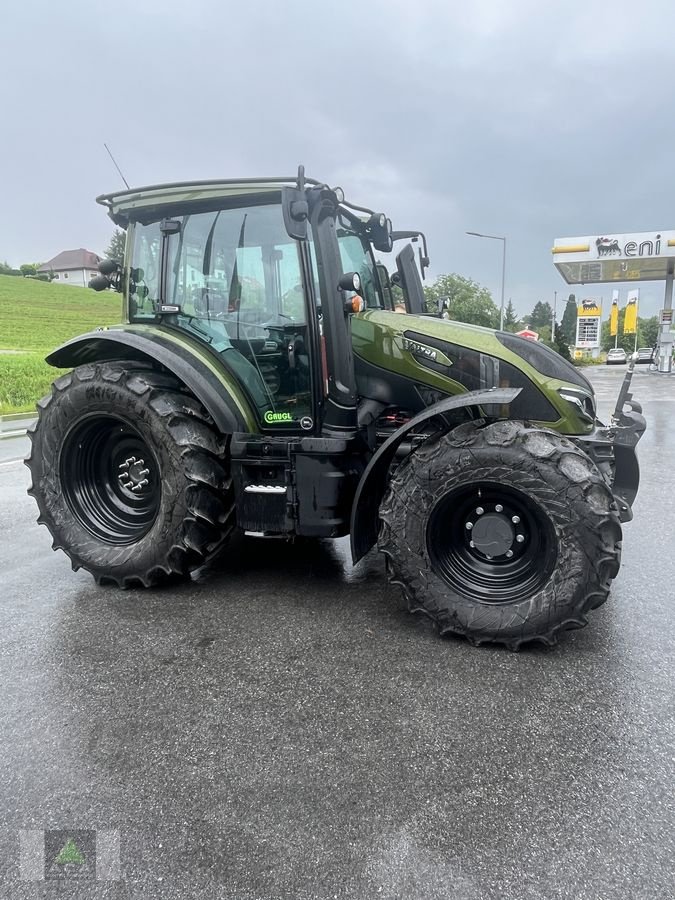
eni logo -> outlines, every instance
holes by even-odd
[[[639,245],[636,241],[631,240],[626,242],[623,247],[623,252],[617,238],[598,237],[595,242],[597,250],[598,257],[612,256],[616,254],[629,257],[658,256],[661,252],[661,234],[656,234],[654,241],[650,239],[642,241]]]
[[[277,412],[267,411],[264,415],[264,421],[268,424],[276,424],[293,421],[292,414],[289,412]]]

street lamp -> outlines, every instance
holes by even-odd
[[[502,275],[501,288],[500,321],[500,330],[503,330],[504,324],[504,304],[505,282],[506,241],[505,237],[490,235],[471,231],[467,231],[465,234],[478,237],[503,241]]]

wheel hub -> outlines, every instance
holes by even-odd
[[[75,423],[65,438],[61,450],[59,463],[65,498],[74,516],[86,530],[105,543],[116,545],[133,544],[149,531],[156,519],[161,497],[161,480],[158,462],[145,440],[130,422],[108,413],[84,417]]]
[[[491,603],[507,603],[528,597],[548,580],[556,562],[557,548],[555,532],[549,517],[536,501],[520,490],[504,482],[487,482],[460,485],[446,492],[431,511],[427,528],[427,547],[435,570],[451,587],[472,600]]]
[[[149,484],[148,476],[150,473],[150,469],[146,467],[144,458],[137,459],[135,456],[130,456],[121,463],[119,465],[118,481],[122,487],[135,493],[141,492],[143,488]]]
[[[485,503],[475,509],[466,520],[465,527],[469,547],[481,557],[488,560],[503,559],[511,559],[524,552],[527,541],[527,535],[520,516],[500,503]]]

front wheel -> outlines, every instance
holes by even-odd
[[[227,444],[199,402],[173,377],[137,363],[111,362],[80,366],[54,383],[51,394],[38,403],[38,420],[31,434],[32,448],[27,464],[33,477],[30,492],[38,502],[40,521],[52,533],[54,549],[62,549],[70,558],[74,568],[88,569],[98,582],[111,582],[121,586],[148,586],[191,572],[224,544],[234,527],[234,506],[232,485],[228,470]]]
[[[437,623],[442,633],[462,634],[474,643],[497,642],[516,650],[525,641],[538,640],[552,645],[563,630],[586,624],[586,613],[604,602],[620,566],[621,526],[612,493],[590,458],[572,442],[555,432],[512,420],[481,427],[469,422],[446,434],[432,436],[397,469],[381,507],[380,549],[388,558],[395,581],[403,587],[413,611],[423,611]]]

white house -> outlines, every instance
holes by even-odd
[[[90,279],[99,274],[98,265],[101,259],[98,255],[81,247],[80,249],[64,251],[59,254],[39,267],[38,272],[51,275],[53,282],[86,287]]]

